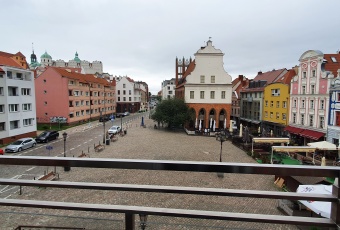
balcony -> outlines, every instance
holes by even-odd
[[[232,189],[201,187],[165,186],[155,185],[133,184],[96,183],[90,182],[78,182],[83,180],[80,173],[77,181],[55,181],[28,180],[16,179],[0,179],[0,184],[20,186],[22,193],[28,193],[34,188],[58,188],[60,189],[43,193],[35,199],[28,200],[23,195],[21,199],[0,199],[1,206],[25,207],[24,211],[32,209],[43,215],[52,214],[48,217],[55,223],[66,222],[75,229],[79,224],[87,221],[89,213],[94,212],[98,217],[107,216],[112,219],[105,219],[106,225],[101,228],[124,229],[132,230],[136,228],[137,220],[136,215],[141,214],[149,216],[150,226],[159,224],[160,219],[163,225],[147,229],[176,229],[183,219],[188,219],[202,228],[211,229],[219,224],[230,222],[236,226],[245,222],[277,224],[299,225],[336,228],[340,223],[339,186],[333,186],[333,195],[325,195],[275,191],[245,190],[237,189],[237,184],[231,185]],[[244,174],[259,175],[299,176],[318,177],[339,177],[340,172],[337,167],[298,166],[263,164],[211,162],[122,159],[54,157],[38,157],[8,156],[4,155],[0,159],[1,165],[53,166],[78,168],[73,171],[78,171],[82,168],[87,170],[104,169],[124,170],[127,175],[137,178],[137,174],[142,174],[147,178],[153,174],[165,173],[169,176],[178,172],[183,172],[186,177],[190,175],[197,179],[205,175],[215,176],[216,172],[228,174],[227,178],[236,175],[240,177]],[[269,200],[277,199],[294,200],[308,200],[332,202],[331,219],[310,217],[273,215],[266,215],[267,210],[261,210],[258,205],[263,203],[262,199]],[[136,203],[110,204],[106,198],[113,197],[125,191],[130,198],[137,197],[142,200]],[[61,210],[68,210],[75,215],[82,217],[81,221],[59,220],[53,215]],[[171,208],[164,202],[149,203],[153,198],[154,194],[160,194],[166,197],[166,200],[179,200],[178,207]],[[252,213],[235,212],[234,209],[237,205],[237,199],[250,200],[249,205],[246,209]],[[236,200],[230,200],[230,207],[233,212],[228,212],[228,206],[222,206],[218,203],[231,197]],[[199,207],[193,207],[192,202],[195,196],[201,196]],[[16,215],[14,221],[20,219],[29,226],[36,223],[22,220],[25,216]],[[85,194],[92,190],[97,191],[95,197],[90,197]],[[99,218],[92,221],[97,222],[97,228],[103,219]],[[6,215],[4,207],[2,217]],[[116,197],[116,203],[121,202]],[[185,208],[180,208],[182,202]],[[141,201],[148,201],[146,205]],[[45,196],[50,193],[50,198]],[[46,211],[38,211],[42,208]],[[15,212],[11,212],[13,216]]]

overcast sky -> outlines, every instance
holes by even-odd
[[[74,58],[76,50],[81,60],[94,61],[103,61],[104,72],[116,75],[126,75],[137,81],[145,81],[149,86],[149,91],[154,95],[161,89],[161,81],[175,77],[175,57],[194,58],[194,53],[211,37],[214,46],[224,53],[224,69],[234,78],[241,74],[251,79],[255,77],[258,71],[269,71],[273,69],[290,68],[298,64],[299,57],[307,50],[316,49],[328,54],[337,52],[340,48],[340,0],[334,0],[276,0],[204,0],[126,0],[122,1],[108,0],[0,0],[1,39],[0,39],[1,51],[12,53],[20,51],[24,54],[29,62],[32,51],[32,41],[39,61],[42,54],[46,51],[52,56],[53,60],[61,59],[67,61]]]

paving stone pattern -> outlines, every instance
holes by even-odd
[[[277,200],[265,199],[208,196],[164,194],[111,191],[96,191],[50,188],[40,188],[24,187],[22,195],[11,196],[15,199],[35,199],[55,201],[144,206],[233,212],[283,215],[277,208]],[[127,135],[118,138],[118,141],[112,143],[99,153],[90,153],[91,157],[109,158],[168,160],[191,161],[219,161],[220,143],[216,141],[214,137],[198,136],[190,136],[183,132],[174,132],[161,129],[154,129],[154,122],[145,116],[144,122],[147,128],[140,127],[140,119],[132,120],[128,126]],[[109,183],[139,184],[185,186],[276,191],[279,190],[274,185],[274,176],[239,174],[224,174],[224,178],[219,178],[216,173],[175,172],[135,170],[107,169],[92,169],[72,168],[70,172],[65,172],[59,167],[60,181],[71,181]],[[30,225],[76,227],[83,227],[87,229],[124,229],[124,215],[120,214],[41,209],[34,209],[11,207],[1,207],[0,224],[2,229],[12,229],[20,225]],[[167,217],[149,216],[146,230],[157,229],[185,230],[230,229],[299,229],[295,226],[245,222],[206,220]],[[232,145],[230,141],[225,141],[223,145],[222,161],[231,162],[255,163],[256,162],[243,151]],[[136,227],[139,223],[138,216],[136,218]]]

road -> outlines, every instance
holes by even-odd
[[[121,126],[123,123],[123,128],[133,120],[138,118],[143,114],[132,114],[122,118],[118,118],[113,121],[109,121],[105,122],[105,131],[103,123],[96,121],[89,124],[85,124],[65,130],[68,135],[65,144],[66,150],[65,155],[68,157],[72,156],[75,157],[79,156],[83,152],[90,155],[94,152],[94,145],[103,144],[103,136],[108,129],[113,125]],[[49,172],[59,170],[53,167],[32,166],[11,166],[1,165],[0,170],[1,178],[22,179],[37,179]],[[46,143],[40,144],[38,143],[35,147],[16,153],[5,153],[6,155],[31,156],[47,156],[64,157],[64,143],[62,133],[65,131],[60,131],[59,139]],[[18,186],[10,186],[0,185],[0,198],[10,198],[13,193],[18,193],[20,189]],[[47,149],[48,146],[53,148],[50,150]]]

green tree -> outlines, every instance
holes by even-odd
[[[150,118],[157,122],[159,123],[157,124],[163,123],[167,124],[168,129],[169,128],[174,127],[178,127],[183,126],[186,122],[191,120],[193,116],[192,115],[192,110],[189,110],[189,107],[185,104],[184,100],[176,98],[171,99],[163,100],[157,105],[157,106],[155,111]]]

